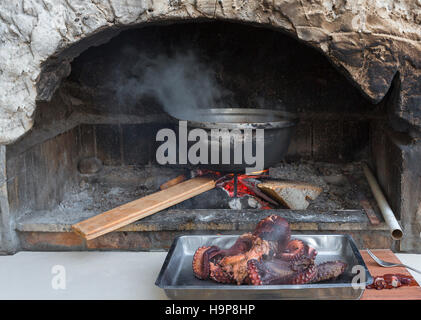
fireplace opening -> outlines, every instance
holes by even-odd
[[[270,210],[287,218],[295,232],[350,233],[361,247],[390,248],[393,244],[363,173],[362,163],[368,162],[375,170],[397,218],[401,216],[401,153],[394,142],[405,143],[405,136],[391,133],[388,126],[388,104],[393,97],[389,94],[379,104],[373,104],[338,70],[319,52],[280,32],[253,26],[224,22],[205,22],[155,26],[125,30],[105,44],[90,48],[72,61],[70,75],[63,81],[49,102],[38,102],[34,127],[30,132],[6,149],[8,174],[7,189],[21,250],[123,249],[128,250],[167,250],[175,235],[193,233],[240,233],[253,227]],[[284,206],[265,208],[248,196],[237,201],[223,188],[215,188],[114,232],[86,242],[71,231],[72,224],[159,190],[162,184],[181,175],[191,176],[194,169],[184,166],[158,165],[156,158],[156,133],[162,128],[176,128],[173,116],[183,112],[177,106],[202,104],[211,103],[212,108],[270,109],[294,113],[300,118],[284,159],[266,170],[271,178],[312,183],[324,191],[303,210],[291,210]],[[363,198],[382,222],[372,226],[362,204]],[[177,75],[180,65],[188,66],[190,78],[184,83]],[[157,90],[164,82],[173,99],[165,100],[168,91]]]

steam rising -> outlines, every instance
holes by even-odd
[[[149,56],[129,47],[124,50],[125,55],[135,60],[131,69],[124,72],[120,69],[115,70],[113,81],[117,91],[116,94],[120,104],[135,104],[143,97],[147,96],[152,97],[158,101],[163,107],[166,112],[176,118],[183,119],[192,119],[194,112],[206,108],[216,108],[222,106],[222,100],[231,93],[222,88],[218,83],[214,72],[209,67],[199,60],[196,54],[192,51],[188,51],[184,53],[178,52],[172,55],[167,55]]]

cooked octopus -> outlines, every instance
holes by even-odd
[[[194,275],[200,279],[211,279],[217,282],[222,283],[257,285],[300,284],[312,283],[334,279],[343,274],[347,266],[344,262],[338,260],[315,264],[317,251],[303,241],[291,238],[289,223],[282,217],[275,215],[270,215],[258,223],[253,233],[246,233],[240,236],[230,248],[222,249],[216,246],[205,246],[198,248],[194,255],[192,264]]]

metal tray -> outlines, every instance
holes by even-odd
[[[155,284],[164,290],[167,296],[172,299],[284,299],[359,299],[364,291],[366,285],[372,283],[373,280],[351,236],[347,235],[295,235],[291,237],[303,240],[318,251],[316,259],[317,264],[325,261],[342,260],[348,264],[347,268],[344,273],[337,279],[320,283],[299,285],[265,285],[259,286],[227,284],[220,284],[210,280],[200,280],[195,277],[192,270],[192,257],[197,248],[204,246],[216,245],[222,248],[230,247],[238,237],[237,235],[220,236],[210,235],[191,235],[176,237],[167,255]],[[360,281],[360,288],[354,288],[351,281],[357,274],[352,272],[353,267],[358,265],[365,271],[365,281]]]

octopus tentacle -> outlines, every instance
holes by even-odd
[[[248,276],[247,264],[249,260],[260,260],[264,255],[268,254],[269,250],[269,246],[268,242],[257,237],[254,237],[253,241],[253,245],[251,249],[245,253],[231,256],[227,256],[221,259],[218,263],[227,274],[231,274],[233,278],[238,284],[242,284]]]
[[[347,267],[347,264],[341,261],[337,260],[338,261],[331,261],[320,264],[317,267],[317,273],[315,277],[312,281],[313,282],[317,282],[329,280],[334,279],[338,277],[344,272]]]
[[[275,215],[270,215],[258,223],[253,234],[253,235],[258,237],[269,242],[271,246],[271,255],[276,255],[283,252],[290,240],[290,229],[289,224],[287,220],[279,216]]]
[[[396,288],[402,286],[415,286],[418,284],[412,276],[404,274],[385,274],[383,275],[374,277],[373,283],[367,286],[368,289],[372,289],[374,288],[378,290],[385,289],[389,289]]]
[[[281,259],[289,261],[298,261],[299,259],[306,258],[312,260],[314,260],[317,254],[317,251],[300,240],[295,239],[291,241],[287,244],[286,248],[283,252],[278,255]]]
[[[193,272],[196,277],[203,280],[203,279],[207,279],[209,276],[209,254],[210,254],[218,250],[219,250],[219,248],[215,246],[203,246],[199,248],[198,248],[193,256],[192,265]]]
[[[248,271],[248,279],[251,285],[262,285],[262,281],[260,277],[259,270],[257,265],[258,261],[256,260],[250,260],[247,265]]]
[[[254,260],[249,261],[248,266],[248,270],[249,276],[253,285],[269,285],[292,284],[302,284],[310,282],[317,275],[317,269],[313,264],[301,271],[295,271],[290,268],[288,262],[280,259],[276,259],[269,262],[261,262]]]
[[[304,255],[304,254],[306,250],[306,246],[303,241],[299,240],[291,240],[287,245],[285,249],[285,251],[280,254],[280,257],[285,260],[295,260]]]
[[[230,256],[240,254],[242,254],[248,251],[252,248],[254,238],[252,234],[250,233],[246,233],[242,235],[241,235],[231,247],[227,249],[219,250],[220,251],[214,253],[211,257],[212,258],[218,255],[223,256]]]
[[[313,281],[317,275],[317,267],[313,264],[303,271],[299,272],[296,274],[291,282],[293,284],[305,284]]]

